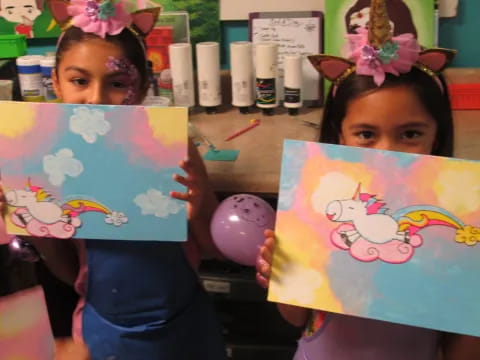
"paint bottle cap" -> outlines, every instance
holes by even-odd
[[[211,106],[209,107],[205,107],[206,113],[209,114],[216,114],[217,112],[217,107],[215,106]]]
[[[243,106],[245,107],[239,107],[239,112],[242,114],[249,114],[250,112],[250,108],[247,106]]]
[[[288,108],[288,113],[291,117],[292,116],[298,115],[299,111],[299,109],[297,108]]]
[[[274,114],[274,109],[272,108],[262,108],[262,113],[265,115],[270,116]]]

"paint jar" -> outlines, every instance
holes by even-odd
[[[195,89],[193,71],[192,49],[190,43],[176,43],[169,46],[169,53],[173,91],[174,104],[177,106],[191,107],[195,106]]]
[[[57,100],[53,87],[53,81],[51,75],[52,71],[55,67],[56,60],[54,56],[48,56],[40,60],[41,71],[42,75],[43,95],[47,102],[56,102]]]
[[[273,115],[273,109],[278,106],[278,101],[276,88],[278,65],[278,47],[276,43],[270,43],[266,42],[256,44],[255,48],[256,66],[256,104],[258,108],[261,108],[264,115]]]
[[[302,64],[303,58],[299,55],[284,55],[284,107],[288,109],[289,115],[297,115],[299,110],[302,106],[302,81],[303,75]]]
[[[40,63],[42,56],[36,55],[32,55],[28,56],[23,56],[16,59],[17,68],[20,85],[21,94],[24,101],[37,102],[44,101],[42,79],[42,75]]]
[[[197,73],[198,81],[198,87],[199,105],[205,107],[207,114],[213,114],[217,112],[217,107],[221,105],[221,88],[220,65],[219,42],[201,42],[196,44]]]
[[[230,43],[230,62],[232,85],[232,105],[238,107],[241,113],[248,113],[250,106],[254,105],[255,101],[253,78],[254,80],[254,75],[252,47],[252,43],[247,41],[239,41]]]

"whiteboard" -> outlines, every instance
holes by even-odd
[[[302,99],[308,101],[317,101],[321,100],[322,89],[320,75],[311,64],[307,58],[307,55],[317,54],[322,52],[322,44],[323,40],[322,29],[322,17],[320,13],[304,12],[273,12],[269,13],[252,13],[250,19],[250,39],[253,43],[266,42],[272,42],[278,44],[278,68],[279,72],[277,82],[276,90],[281,100],[283,97],[283,60],[285,55],[301,55],[303,58],[303,76]]]
[[[324,4],[325,0],[294,0],[296,1],[288,0],[220,0],[220,20],[247,20],[250,12],[282,11],[324,11]]]

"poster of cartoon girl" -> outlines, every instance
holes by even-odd
[[[0,0],[0,15],[9,22],[16,23],[15,28],[16,34],[24,34],[28,38],[34,37],[33,32],[33,24],[36,18],[41,14],[41,10],[43,6],[43,0]]]
[[[55,37],[59,35],[60,30],[51,16],[48,10],[44,8],[44,0],[0,0],[0,34],[24,34],[26,38],[41,37]]]

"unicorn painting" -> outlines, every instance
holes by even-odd
[[[75,233],[77,228],[81,226],[82,222],[78,215],[87,212],[98,212],[106,215],[105,222],[117,226],[124,224],[128,221],[127,217],[122,213],[112,211],[98,202],[85,199],[77,199],[71,200],[62,204],[58,204],[42,187],[32,185],[29,178],[25,189],[15,189],[7,191],[5,195],[6,201],[9,206],[16,208],[11,214],[11,220],[17,226],[23,228],[31,235],[40,237],[45,236],[59,238],[71,238]]]
[[[333,244],[340,249],[349,250],[352,256],[361,261],[372,261],[378,258],[388,263],[403,263],[411,259],[414,253],[414,248],[421,247],[424,238],[418,232],[428,226],[446,226],[456,230],[455,241],[473,247],[480,239],[480,229],[465,224],[453,214],[442,208],[426,205],[401,208],[391,215],[387,213],[386,204],[377,199],[375,195],[360,192],[360,184],[357,189],[352,199],[336,200],[329,202],[326,209],[326,215],[329,220],[343,223],[332,231],[330,238]]]

